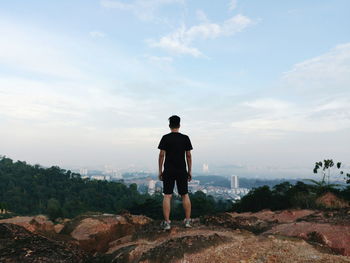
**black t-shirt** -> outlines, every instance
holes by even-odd
[[[177,132],[172,132],[163,136],[159,144],[158,149],[164,150],[166,151],[164,167],[164,171],[186,171],[185,152],[193,149],[191,142],[188,136]]]

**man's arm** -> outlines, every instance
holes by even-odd
[[[158,161],[159,169],[159,174],[158,176],[159,180],[163,181],[161,180],[163,180],[162,176],[163,170],[163,166],[165,154],[165,150],[160,150]]]
[[[187,162],[188,172],[189,177],[188,180],[191,181],[192,177],[192,160],[191,151],[186,151],[186,158]]]

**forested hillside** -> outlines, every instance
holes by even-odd
[[[137,190],[136,184],[131,184],[129,187],[120,182],[112,182],[106,181],[85,179],[81,178],[79,174],[55,166],[48,168],[41,167],[40,165],[30,165],[22,161],[14,161],[9,158],[0,157],[0,208],[4,208],[14,213],[22,215],[48,214],[51,218],[64,217],[73,217],[82,213],[89,212],[119,213],[125,210],[129,211],[134,214],[143,214],[153,218],[162,218],[162,212],[161,208],[162,202],[162,193],[151,196],[147,194],[140,194]],[[202,191],[191,195],[193,207],[193,216],[198,216],[215,212],[221,212],[231,209],[231,203],[223,201],[216,202],[211,196],[206,196]],[[183,217],[181,203],[178,198],[174,198],[173,202],[172,213],[173,218],[179,218]]]

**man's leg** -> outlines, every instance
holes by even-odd
[[[170,222],[170,218],[169,220],[170,215],[171,203],[172,194],[164,194],[163,201],[163,212],[164,218],[166,222]]]
[[[185,213],[186,219],[189,220],[191,216],[191,204],[190,199],[188,193],[183,195],[182,196],[182,200],[183,206]]]

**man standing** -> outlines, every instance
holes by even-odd
[[[191,150],[193,149],[189,137],[179,132],[180,124],[180,117],[174,115],[169,118],[169,127],[171,132],[163,136],[159,144],[158,149],[160,149],[158,164],[159,164],[159,180],[163,181],[163,191],[164,195],[163,202],[163,210],[164,220],[162,223],[164,230],[170,230],[170,213],[171,207],[170,207],[174,186],[176,182],[178,192],[182,197],[183,208],[184,208],[186,218],[184,220],[185,227],[191,227],[190,223],[191,209],[191,204],[188,193],[188,181],[191,181],[192,177],[192,163]],[[186,168],[186,162],[187,160],[187,171]],[[185,155],[187,157],[185,162]],[[164,171],[163,168],[163,162],[164,164]]]

